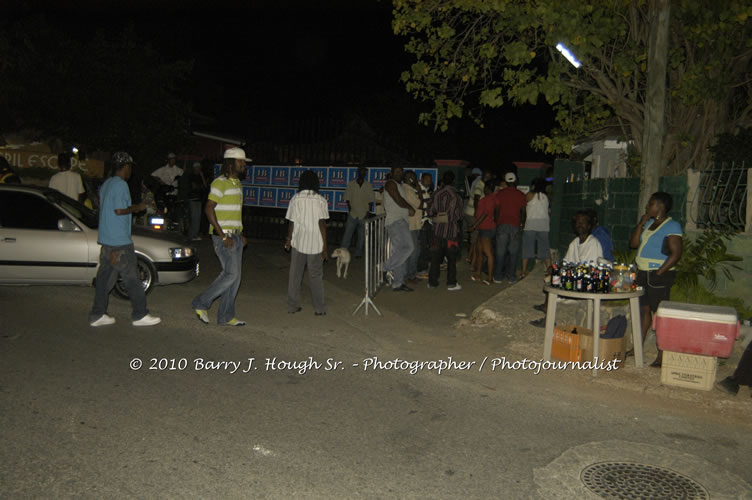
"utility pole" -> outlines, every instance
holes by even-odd
[[[648,43],[647,90],[645,104],[645,114],[640,175],[640,191],[638,213],[638,218],[644,213],[643,209],[647,204],[650,195],[658,190],[659,179],[664,167],[661,161],[663,146],[667,63],[669,36],[670,14],[670,0],[649,0],[649,7],[648,16],[650,31]]]

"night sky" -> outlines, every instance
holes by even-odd
[[[485,130],[469,121],[454,121],[449,133],[434,138],[431,129],[417,124],[417,115],[422,106],[407,95],[399,78],[401,72],[409,68],[411,60],[402,47],[405,41],[393,35],[391,28],[391,2],[372,0],[252,0],[242,4],[223,1],[92,1],[66,2],[65,8],[49,3],[17,2],[12,12],[17,17],[43,14],[49,19],[71,28],[76,37],[85,37],[99,28],[118,31],[131,24],[142,40],[152,45],[166,60],[193,60],[194,69],[185,91],[197,113],[215,118],[217,131],[235,136],[248,137],[270,120],[338,117],[345,113],[357,113],[382,131],[398,136],[416,134],[436,144],[435,158],[453,156],[468,160],[480,167],[505,168],[512,161],[552,160],[529,149],[528,145],[534,136],[549,129],[552,123],[550,111],[546,105],[511,108],[488,113]]]

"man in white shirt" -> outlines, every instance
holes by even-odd
[[[574,231],[577,236],[573,240],[570,244],[563,260],[573,263],[584,263],[592,261],[597,263],[598,258],[604,256],[600,242],[591,233],[594,226],[594,222],[590,213],[584,209],[576,213],[572,221]],[[530,321],[531,325],[541,328],[545,328],[545,316],[537,320]],[[548,296],[546,296],[546,301],[542,304],[534,306],[535,309],[545,313],[547,306]]]
[[[570,244],[564,258],[567,262],[578,263],[597,262],[598,258],[604,256],[600,242],[591,234],[594,224],[591,215],[586,211],[578,211],[573,218],[573,226],[576,236]]]
[[[178,184],[177,177],[183,175],[183,170],[176,165],[176,155],[173,153],[169,153],[167,159],[167,164],[155,170],[151,175],[159,180],[161,184],[174,188],[165,194],[169,196],[177,196],[177,192]]]
[[[284,249],[291,251],[291,260],[288,284],[288,313],[293,314],[301,311],[301,285],[304,272],[307,266],[314,311],[317,316],[326,315],[326,308],[323,281],[323,261],[327,259],[326,220],[329,219],[328,204],[325,198],[319,194],[319,179],[316,173],[309,169],[301,174],[299,182],[299,192],[290,199],[286,217],[289,221],[287,238]]]
[[[71,171],[71,156],[67,153],[60,153],[58,156],[58,164],[59,172],[51,177],[49,183],[49,187],[58,191],[70,198],[83,202],[86,197],[82,179],[79,173]]]

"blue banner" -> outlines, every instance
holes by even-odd
[[[260,206],[265,207],[276,207],[277,201],[277,188],[267,187],[260,187],[259,202]]]
[[[333,211],[334,207],[334,201],[335,191],[331,190],[320,190],[319,193],[322,196],[327,200],[328,208],[329,211]]]
[[[286,187],[290,185],[290,167],[278,166],[274,166],[270,168],[272,172],[271,181],[271,185],[276,186],[282,186]]]
[[[257,206],[259,203],[259,187],[249,186],[243,186],[243,204],[246,205]]]
[[[370,181],[374,189],[378,189],[384,186],[386,182],[386,175],[392,170],[388,168],[373,168],[368,170],[369,183]]]
[[[253,179],[252,184],[257,185],[269,185],[271,181],[271,167],[267,166],[253,166]]]
[[[346,188],[348,181],[348,169],[345,167],[328,167],[328,180],[327,187],[332,188],[342,189]]]
[[[297,190],[290,188],[277,188],[277,205],[276,203],[277,208],[285,208],[285,209],[289,207],[289,203],[291,199],[295,194]]]
[[[334,206],[333,211],[341,211],[345,212],[349,210],[348,209],[347,203],[344,198],[344,191],[335,191]]]

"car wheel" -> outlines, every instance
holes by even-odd
[[[156,271],[152,263],[142,256],[137,256],[137,265],[139,277],[143,285],[145,293],[149,294],[156,281]],[[114,290],[117,296],[124,299],[129,299],[128,293],[120,277],[118,280],[115,285]]]

